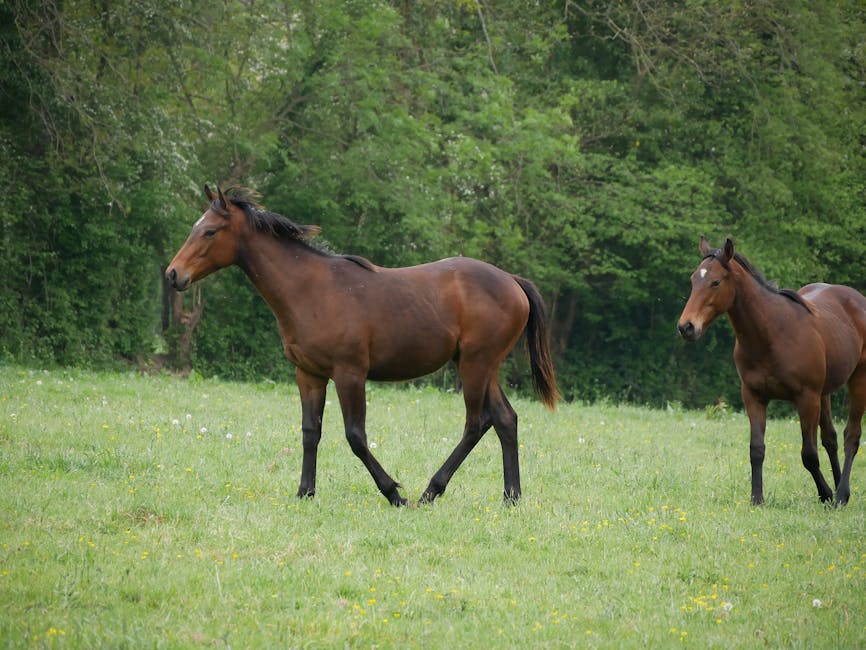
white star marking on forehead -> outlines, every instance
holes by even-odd
[[[701,270],[700,268],[700,276],[701,278],[705,277],[707,273],[707,269],[706,268],[702,268]]]

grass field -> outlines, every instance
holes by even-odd
[[[569,648],[707,647],[850,648],[866,646],[866,456],[854,463],[852,501],[845,509],[824,509],[799,458],[799,433],[793,418],[770,422],[765,469],[766,507],[750,508],[746,416],[604,405],[564,404],[553,414],[532,400],[512,399],[520,417],[523,500],[516,508],[503,505],[500,451],[495,434],[485,437],[453,479],[446,494],[431,507],[396,509],[389,506],[343,437],[336,396],[326,411],[315,500],[295,499],[300,470],[300,407],[294,386],[197,381],[168,377],[0,367],[0,641],[3,647],[194,647]],[[432,390],[370,385],[368,432],[378,458],[415,501],[462,431],[462,397]]]

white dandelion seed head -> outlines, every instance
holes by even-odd
[[[174,419],[172,419],[172,425],[176,426],[180,425],[180,420],[176,418]]]
[[[723,602],[722,607],[723,611],[728,612],[730,612],[733,608],[733,604],[730,602]]]
[[[233,436],[231,433],[226,433],[225,435],[226,439],[232,440]]]
[[[823,605],[821,600],[816,598],[817,599],[813,599],[812,604],[813,608],[819,608]]]
[[[376,449],[378,446],[376,442],[371,442],[370,441],[369,446],[371,449]]]
[[[201,427],[200,432],[200,433],[204,434],[207,433],[207,428],[205,427]]]

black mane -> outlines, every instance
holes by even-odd
[[[779,288],[775,282],[768,281],[762,272],[757,269],[747,258],[738,252],[734,252],[733,258],[756,282],[765,289],[771,292],[785,297],[800,305],[812,314],[812,309],[806,301],[795,290],[783,288]],[[715,258],[727,269],[729,265],[723,253],[722,249],[716,249],[707,254],[704,258]]]
[[[297,241],[318,254],[329,257],[337,257],[349,260],[370,271],[374,271],[375,267],[371,262],[360,256],[339,254],[334,252],[325,244],[315,244],[311,241],[320,231],[320,227],[316,225],[306,225],[298,224],[287,217],[265,209],[256,202],[254,193],[248,190],[234,188],[230,190],[231,196],[226,199],[244,212],[251,226],[276,238]],[[219,200],[215,200],[212,208],[220,210]]]

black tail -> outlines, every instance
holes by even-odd
[[[556,380],[548,343],[547,322],[543,300],[534,284],[529,280],[514,275],[515,280],[521,287],[529,299],[530,309],[526,330],[526,343],[531,367],[533,384],[536,391],[545,405],[552,410],[555,409],[556,401],[561,397],[556,384]]]

